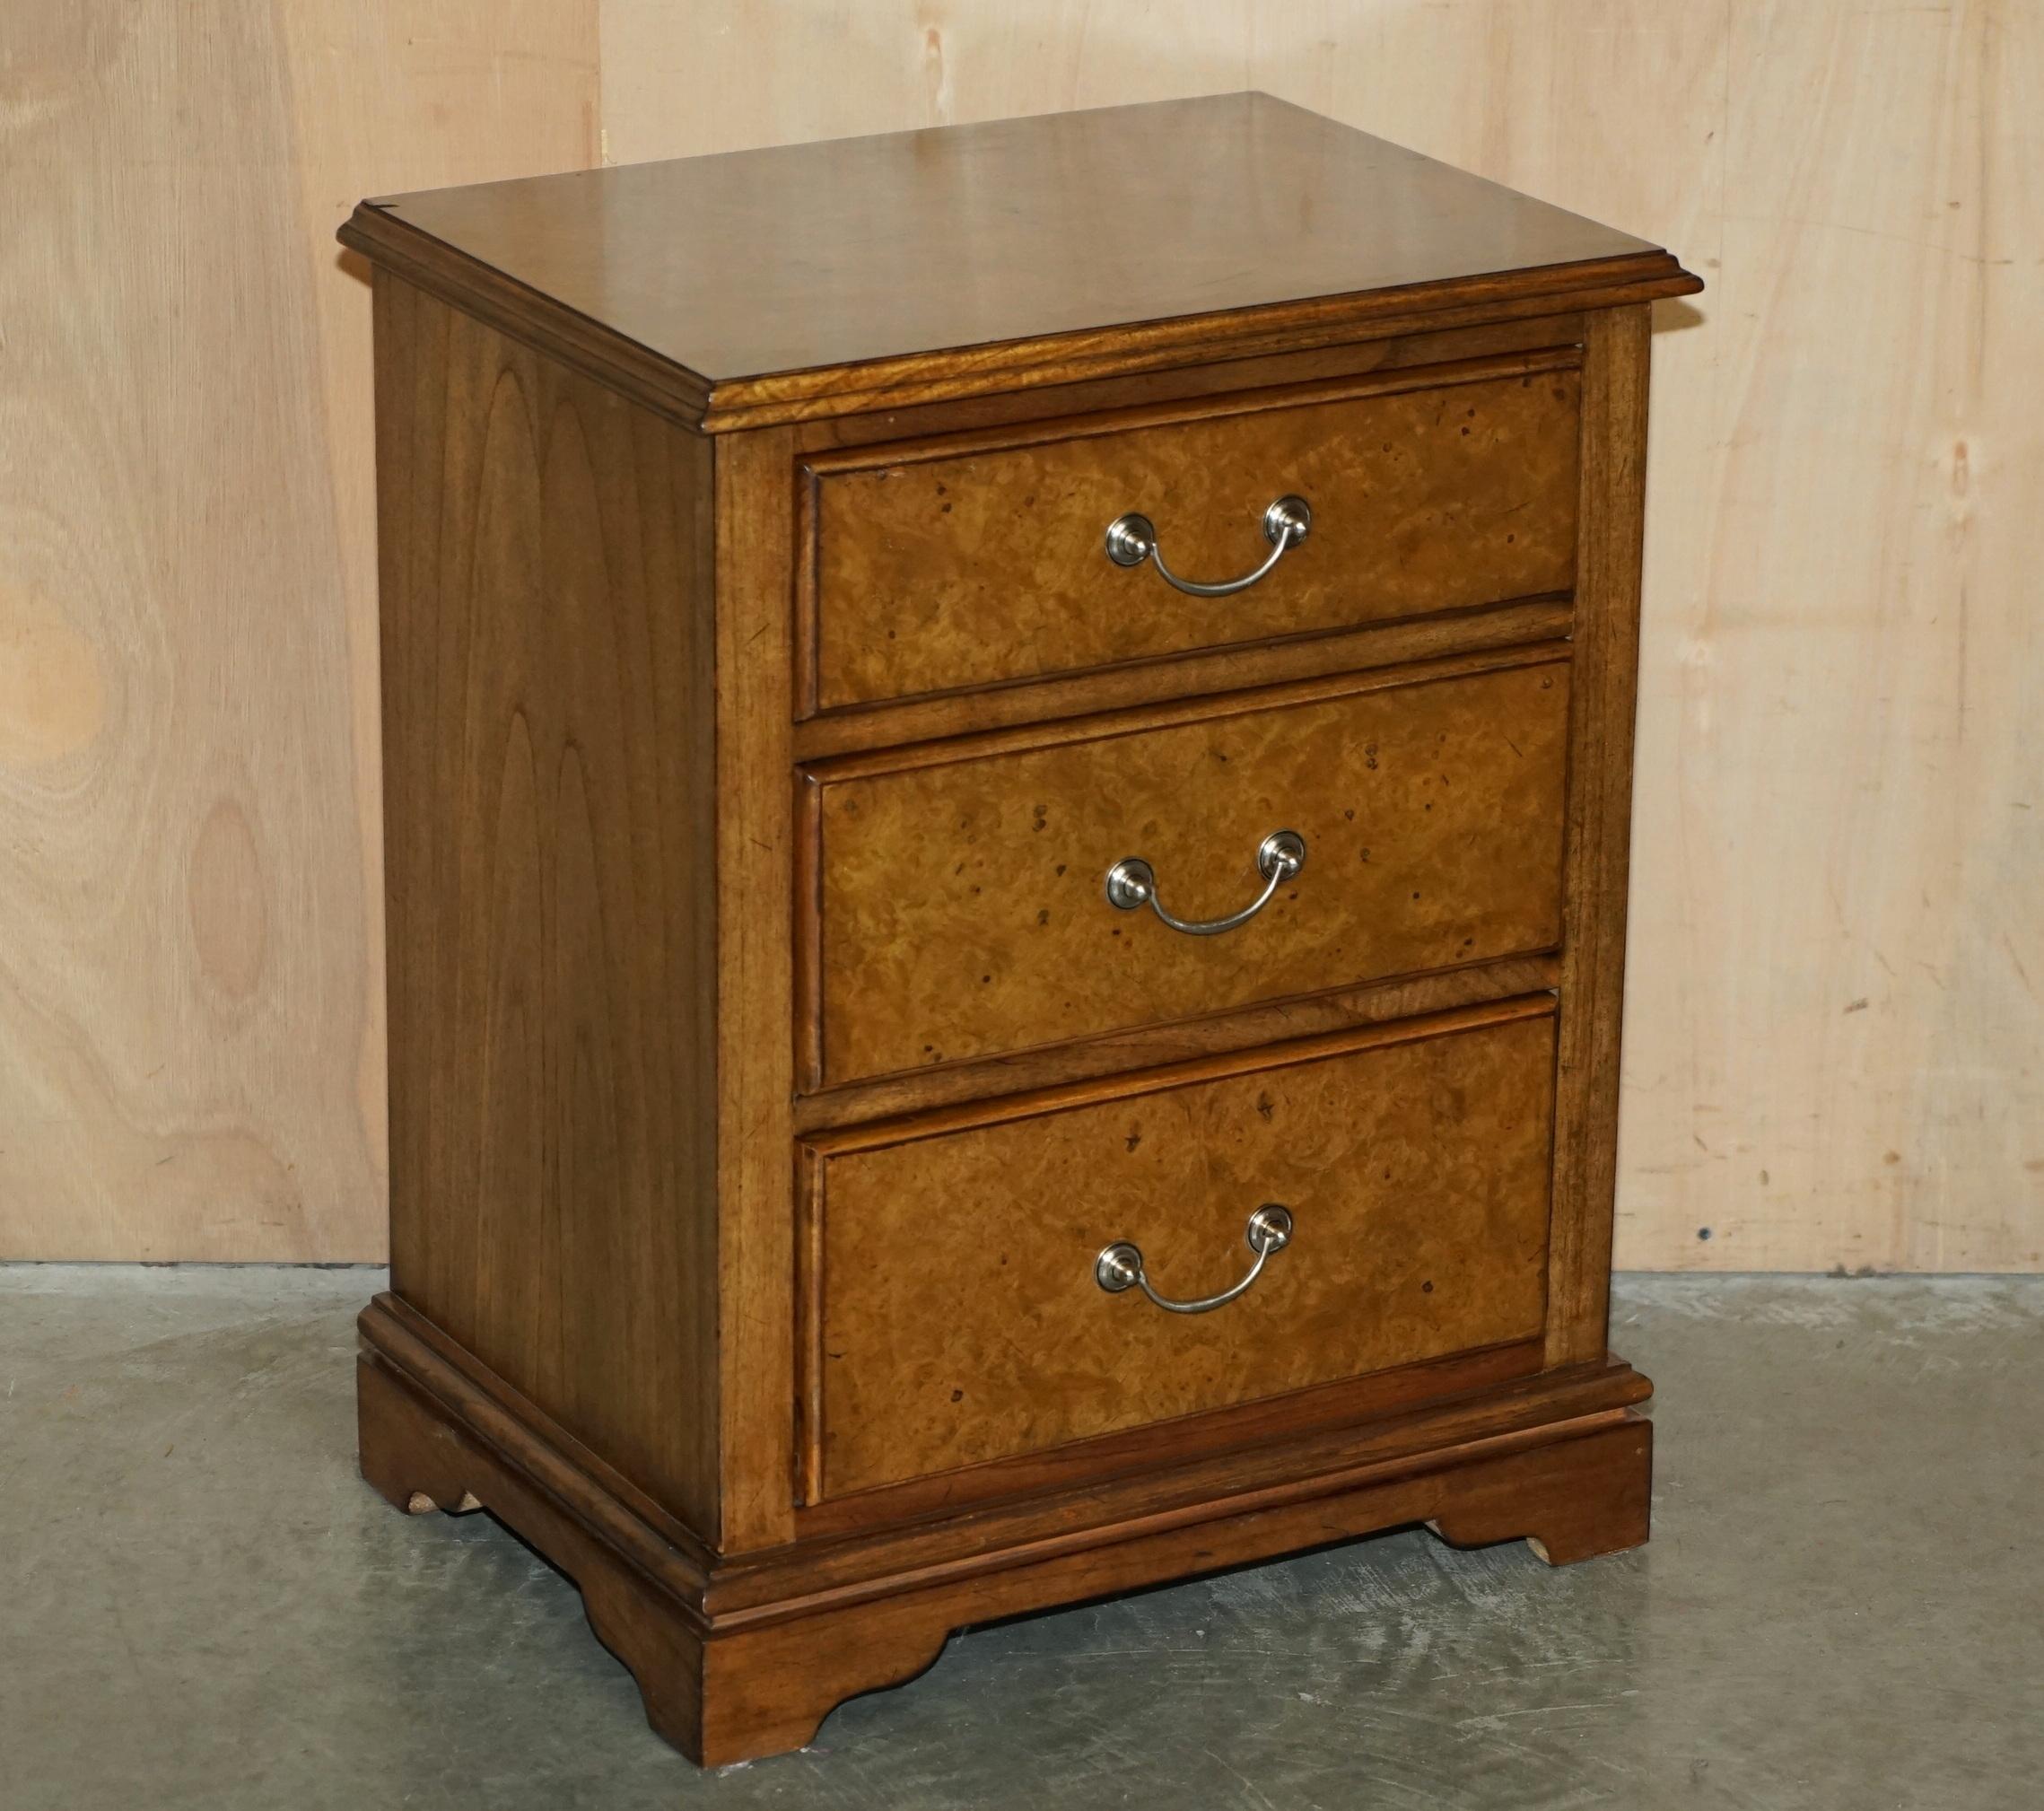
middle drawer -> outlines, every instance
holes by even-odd
[[[829,761],[805,771],[800,1071],[809,1090],[1557,947],[1560,933],[1568,667],[1565,650],[1542,647]],[[1157,903],[1181,920],[1207,922],[1239,912],[1265,891],[1260,849],[1280,830],[1304,842],[1304,864],[1236,929],[1204,936],[1174,930],[1149,908],[1117,909],[1106,895],[1107,871],[1128,857],[1148,864]]]

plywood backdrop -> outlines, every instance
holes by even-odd
[[[586,162],[597,154],[596,4],[493,0],[7,0],[0,30],[0,1256],[343,1260],[383,1250],[381,979],[368,291],[333,243],[333,227],[362,191]]]
[[[333,249],[331,229],[363,192],[1256,85],[1673,246],[1713,286],[1659,321],[1619,1261],[1645,1268],[2044,1268],[2044,151],[2031,100],[2044,86],[2044,0],[1871,9],[1845,0],[82,0],[8,9],[0,82],[0,1256],[354,1259],[382,1252],[382,1057],[366,290]]]

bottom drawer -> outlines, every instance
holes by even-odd
[[[1538,1334],[1544,1320],[1554,1056],[1554,1002],[1543,997],[1389,1027],[1373,1027],[1220,1062],[954,1110],[916,1121],[820,1134],[806,1145],[807,1499],[812,1501]],[[1266,1203],[1292,1215],[1292,1235],[1242,1294],[1207,1313],[1166,1312],[1136,1286],[1109,1293],[1096,1273],[1103,1248],[1121,1240],[1139,1247],[1149,1285],[1172,1299],[1203,1298],[1230,1289],[1254,1261],[1248,1217]]]

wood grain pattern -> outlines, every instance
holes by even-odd
[[[1359,1471],[1303,1492],[1245,1492],[1233,1502],[1224,1498],[1192,1525],[1152,1524],[1119,1531],[1114,1544],[1021,1556],[1026,1563],[958,1585],[935,1585],[799,1621],[758,1623],[740,1634],[729,1660],[752,1689],[732,1680],[724,1716],[712,1726],[707,1759],[730,1759],[808,1743],[826,1711],[847,1694],[913,1676],[937,1657],[949,1631],[1060,1603],[1077,1602],[1419,1522],[1454,1544],[1487,1544],[1520,1537],[1550,1564],[1575,1563],[1641,1545],[1651,1493],[1652,1423],[1623,1411],[1544,1430],[1542,1438],[1445,1449],[1429,1465]]]
[[[404,241],[451,286],[492,271],[582,319],[592,342],[623,341],[651,350],[710,384],[712,419],[780,402],[840,407],[899,382],[982,378],[1012,389],[1017,370],[1173,344],[1639,281],[1694,286],[1656,247],[1385,144],[1268,95],[1245,93],[810,144],[606,171],[599,202],[586,173],[389,197],[366,206],[350,229],[364,249]],[[1406,198],[1394,228],[1367,199],[1390,187]]]
[[[1506,318],[1446,330],[1402,332],[1336,342],[1297,351],[1219,350],[1204,363],[1020,387],[1010,391],[946,398],[805,419],[795,424],[797,445],[807,455],[992,427],[1012,429],[1022,424],[1079,418],[1119,408],[1196,401],[1255,389],[1411,372],[1419,367],[1580,346],[1583,315],[1550,308],[1527,318]]]
[[[1159,1455],[1162,1462],[1115,1472],[1090,1466],[1058,1480],[1062,1488],[972,1506],[967,1512],[866,1526],[847,1540],[821,1510],[805,1512],[825,1525],[821,1537],[725,1557],[710,1551],[528,1401],[387,1294],[373,1299],[358,1320],[361,1356],[431,1399],[438,1416],[501,1450],[612,1538],[639,1546],[643,1570],[710,1617],[734,1624],[862,1602],[913,1583],[957,1582],[1000,1570],[1019,1556],[1070,1551],[1116,1525],[1196,1522],[1211,1504],[1253,1490],[1266,1500],[1306,1491],[1328,1476],[1411,1462],[1471,1441],[1518,1444],[1566,1423],[1581,1423],[1647,1401],[1652,1387],[1622,1360],[1521,1375],[1469,1393],[1439,1392],[1401,1413],[1333,1425],[1288,1417],[1285,1404],[1272,1406],[1272,1439],[1253,1446]],[[462,1495],[424,1487],[437,1505]]]
[[[1447,1403],[1512,1395],[1542,1374],[1543,1342],[1536,1336],[1333,1380],[1277,1396],[1253,1396],[1228,1405],[958,1468],[799,1505],[795,1519],[799,1540],[810,1542],[850,1534],[874,1540],[898,1536],[904,1529],[940,1526],[945,1518],[1025,1516],[1070,1490],[1166,1473],[1181,1481],[1199,1467],[1236,1464],[1245,1449],[1384,1425]],[[806,1430],[821,1425],[820,1399],[807,1399],[798,1407],[810,1459],[816,1457]],[[820,1376],[821,1359],[806,1374]]]
[[[635,1673],[652,1727],[694,1758],[715,1764],[801,1745],[842,1697],[911,1675],[933,1659],[950,1628],[1199,1572],[1406,1523],[1428,1522],[1454,1542],[1529,1537],[1556,1563],[1622,1549],[1640,1541],[1650,1485],[1651,1424],[1627,1410],[1644,1387],[1622,1364],[1552,1375],[1342,1433],[1272,1442],[1246,1466],[1240,1456],[1102,1481],[1029,1502],[855,1538],[800,1543],[735,1562],[697,1559],[639,1513],[549,1421],[466,1361],[452,1361],[422,1342],[380,1300],[362,1318],[361,1447],[364,1476],[394,1504],[477,1502],[509,1521],[581,1586],[595,1632]]]
[[[794,751],[802,761],[976,733],[1051,719],[1094,715],[1113,710],[1402,664],[1451,653],[1515,647],[1566,638],[1573,623],[1573,604],[1568,597],[1547,597],[1340,632],[1178,656],[1018,686],[935,696],[805,719],[795,725]]]
[[[2044,187],[2036,181],[2031,96],[2044,80],[2044,8],[1972,4],[1914,11],[1777,0],[1645,11],[1632,0],[1350,0],[1275,8],[1249,0],[1192,0],[1161,34],[1149,15],[1080,0],[836,0],[793,13],[751,0],[714,0],[696,34],[653,0],[605,0],[606,131],[619,161],[1255,85],[1682,251],[1712,288],[1691,303],[1658,304],[1617,1253],[1622,1268],[2018,1270],[2044,1268],[2044,1069],[2035,1059],[2044,949],[2044,853],[2034,830],[2044,787],[2026,704],[2044,685],[2033,574],[2044,565],[2044,451],[2030,420],[2044,351]]]
[[[8,7],[0,112],[0,1257],[245,1261],[380,1260],[384,1254],[384,1038],[368,289],[360,263],[336,258],[331,231],[365,188],[463,180],[595,160],[596,1],[248,6],[222,0],[137,0],[137,4]]]
[[[1359,981],[1546,949],[1558,943],[1568,664],[1552,650],[1481,656],[1446,666],[1376,674],[847,761],[811,770],[817,892],[808,1019],[821,1026],[810,1080],[834,1084],[1351,985]],[[1102,877],[1115,860],[1139,854],[1154,864],[1161,899],[1182,917],[1215,917],[1247,903],[1262,886],[1254,853],[1263,836],[1286,827],[1306,839],[1307,864],[1254,921],[1221,939],[1192,938],[1105,902]]]
[[[1590,321],[1585,352],[1582,526],[1569,731],[1568,826],[1555,1137],[1554,1211],[1548,1345],[1550,1363],[1584,1362],[1605,1350],[1616,1168],[1646,457],[1649,352],[1647,311],[1636,308],[1611,311]]]
[[[1254,1054],[1233,1060],[1229,1073],[1122,1094],[1105,1083],[1086,1105],[1040,1108],[1026,1098],[958,1119],[822,1136],[808,1215],[817,1232],[808,1290],[818,1329],[807,1395],[818,1404],[810,1492],[816,1500],[1534,1334],[1543,1321],[1553,1075],[1552,1002],[1485,1009],[1490,1023],[1368,1029],[1317,1044],[1314,1060],[1258,1069]],[[1184,1317],[1097,1288],[1091,1266],[1102,1247],[1124,1238],[1142,1247],[1160,1290],[1185,1299],[1230,1287],[1248,1266],[1245,1221],[1265,1201],[1289,1207],[1298,1230],[1247,1294],[1211,1315]]]
[[[1272,305],[974,348],[713,383],[572,306],[409,224],[397,208],[430,196],[362,204],[339,232],[344,244],[414,283],[677,424],[712,433],[777,425],[810,424],[1036,389],[1084,386],[1135,374],[1175,371],[1195,360],[1245,361],[1340,347],[1361,339],[1406,337],[1631,304],[1696,293],[1699,282],[1664,250],[1369,293]]]
[[[1623,1360],[1611,1359],[1597,1366],[1533,1374],[1331,1428],[1286,1425],[1292,1397],[1270,1404],[1271,1439],[1236,1444],[1224,1452],[1151,1452],[1147,1462],[1123,1470],[1087,1463],[1061,1479],[1063,1488],[989,1501],[970,1493],[979,1472],[950,1474],[969,1488],[951,1513],[865,1525],[838,1526],[862,1509],[898,1501],[918,1487],[876,1492],[805,1512],[802,1527],[817,1526],[825,1537],[715,1567],[712,1609],[732,1617],[775,1615],[779,1603],[797,1592],[817,1609],[864,1601],[903,1585],[972,1579],[1047,1552],[1071,1552],[1105,1525],[1191,1525],[1216,1505],[1250,1493],[1271,1502],[1306,1493],[1329,1475],[1430,1458],[1464,1441],[1518,1441],[1544,1429],[1647,1401],[1652,1387]],[[1091,1459],[1117,1447],[1111,1437],[1065,1452]],[[1175,1426],[1198,1430],[1208,1418],[1193,1417]]]
[[[815,707],[825,710],[1471,607],[1570,589],[1574,580],[1578,389],[1573,348],[1459,368],[1240,395],[1205,405],[1072,421],[1024,440],[1014,430],[809,459]],[[1117,568],[1102,547],[1105,525],[1131,510],[1150,516],[1173,570],[1196,579],[1227,579],[1255,567],[1271,549],[1261,529],[1265,507],[1286,493],[1301,494],[1314,508],[1313,532],[1250,591],[1226,598],[1187,597],[1148,567]]]
[[[717,915],[717,1212],[720,1386],[718,1431],[723,1508],[721,1542],[728,1552],[776,1544],[791,1534],[794,1397],[792,1127],[793,912],[797,853],[791,779],[793,502],[791,436],[782,429],[723,438],[715,448],[716,602],[715,897]]]
[[[1151,1025],[956,1066],[941,1066],[804,1095],[795,1102],[794,1123],[799,1131],[817,1130],[1148,1067],[1488,1002],[1559,987],[1562,965],[1558,955],[1511,958],[1335,990],[1166,1025]]]
[[[1680,1269],[2044,1270],[2044,754],[2034,703],[2043,690],[2044,451],[2034,406],[2044,360],[2044,197],[2030,98],[2044,81],[2044,8],[1966,4],[1921,14],[1752,2],[1716,33],[1715,168],[1698,173],[1695,247],[1723,268],[1708,332],[1657,335],[1620,1221],[1623,1258]]]
[[[393,1292],[364,1314],[360,1430],[364,1474],[405,1508],[494,1506],[582,1579],[593,1624],[639,1674],[655,1726],[694,1754],[722,1759],[803,1738],[838,1696],[920,1666],[961,1614],[1002,1614],[1379,1524],[1387,1496],[1456,1539],[1527,1534],[1563,1559],[1644,1537],[1647,1444],[1625,1412],[1646,1385],[1603,1351],[1643,426],[1645,312],[1580,320],[1580,343],[1419,373],[1422,388],[1362,373],[1235,402],[1139,404],[1105,422],[980,420],[947,440],[813,453],[790,424],[698,433],[635,377],[560,339],[558,315],[499,285],[461,312],[406,257],[376,278],[395,1168]],[[807,654],[830,671],[845,602],[985,582],[969,557],[1033,483],[1054,520],[1123,452],[1148,471],[1220,471],[1261,433],[1316,471],[1329,505],[1375,519],[1395,612],[1450,614],[1478,636],[1583,589],[1574,639],[1467,649],[1417,662],[1222,692],[800,761],[795,738]],[[1280,825],[1305,835],[1320,909],[1272,881],[1242,943],[1124,935],[1104,898],[1082,922],[1067,897],[1139,836],[1182,912],[1201,915],[1229,861]],[[992,1056],[1056,1056],[1106,1033],[1123,1063],[1181,1022],[1219,1049],[1162,1069],[1085,1072],[1029,1092],[908,1099],[912,1115],[796,1132],[798,1086],[898,1080]],[[928,547],[854,490],[878,475],[980,487],[985,503]],[[1176,1296],[1216,1295],[1217,1318],[1100,1288],[1098,1253],[1119,1240]],[[1386,1023],[1369,1015],[1498,984],[1532,963],[1559,986]],[[1288,1249],[1250,1270],[1236,1242],[1271,1200],[1287,1208]],[[1473,523],[1507,574],[1471,598],[1451,547]],[[1296,1002],[1340,1028],[1228,1048]],[[1433,180],[1401,161],[1378,211],[1405,220]],[[939,619],[907,686],[951,687]],[[1189,110],[1236,122],[1238,155],[1264,150],[1254,106]],[[603,249],[626,303],[642,249],[626,236]],[[598,216],[643,182],[572,184]],[[1366,425],[1389,464],[1333,451]],[[1347,621],[1261,624],[1265,643]],[[1131,647],[1109,642],[1078,665],[1125,665]],[[529,311],[541,332],[500,332],[503,308]],[[895,573],[864,568],[904,539]]]
[[[718,1111],[716,903],[705,883],[719,868],[709,773],[715,749],[709,610],[712,546],[709,443],[652,417],[385,274],[377,278],[377,368],[390,996],[393,1286],[406,1300],[706,1536],[718,1534]]]
[[[15,1257],[365,1259],[381,1255],[382,1047],[367,290],[330,230],[361,195],[573,167],[646,159],[1253,85],[1689,253],[1713,293],[1658,309],[1619,1254],[1632,1267],[2032,1269],[2044,1265],[2044,1071],[2034,1060],[2044,861],[2031,827],[2043,790],[2023,704],[2044,682],[2033,589],[2044,455],[2027,423],[2044,348],[2043,203],[2024,121],[2044,67],[2044,13],[2033,6],[1884,10],[1762,0],[1642,14],[1631,0],[1384,0],[1289,7],[1192,0],[1169,31],[1090,0],[835,0],[795,9],[742,0],[298,4],[275,12],[153,1],[124,10],[22,6],[9,21],[11,186],[0,249],[11,378],[0,436],[0,1251]]]

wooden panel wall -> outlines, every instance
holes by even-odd
[[[5,215],[0,246],[0,1254],[350,1258],[380,1248],[380,1081],[365,293],[336,263],[330,227],[360,192],[617,161],[1257,85],[1674,246],[1713,288],[1659,315],[1619,1261],[1647,1267],[2035,1269],[2044,1263],[2044,739],[2031,722],[2044,685],[2044,157],[2029,99],[2044,81],[2044,0],[1872,10],[1839,0],[1734,0],[1709,9],[1631,0],[579,0],[572,6],[90,0],[8,28]]]
[[[8,5],[0,48],[0,1256],[338,1260],[379,1257],[385,1247],[380,873],[367,283],[333,244],[332,230],[363,192],[591,163],[597,155],[596,1],[71,0]]]
[[[1628,0],[1192,0],[1176,7],[1079,0],[732,0],[696,7],[686,31],[663,0],[604,0],[605,130],[618,161],[1254,85],[1674,247],[1711,290],[1658,311],[1618,1261],[1638,1267],[2031,1269],[2044,1267],[2044,146],[2031,99],[2044,86],[2044,0],[1963,0],[1931,8],[1870,8],[1844,0],[1734,0],[1707,7]]]

